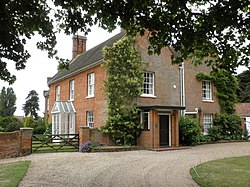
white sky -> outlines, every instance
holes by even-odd
[[[40,36],[34,36],[31,40],[27,42],[26,49],[31,53],[31,57],[28,61],[24,70],[15,71],[15,67],[13,62],[8,63],[8,67],[9,71],[17,77],[16,82],[12,85],[10,85],[6,82],[0,81],[0,90],[4,86],[13,88],[17,97],[16,105],[17,109],[15,113],[16,116],[24,116],[22,106],[25,102],[25,99],[31,90],[35,90],[39,95],[39,108],[40,106],[39,116],[43,117],[43,114],[45,106],[43,94],[43,90],[48,90],[47,81],[47,77],[51,77],[57,73],[57,68],[58,62],[54,59],[49,59],[47,56],[47,52],[41,51],[36,48],[36,42],[39,41]],[[96,26],[92,27],[92,31],[87,37],[87,50],[106,40],[119,32],[121,28],[117,28],[114,32],[110,33]],[[72,36],[67,36],[63,34],[59,34],[57,40],[57,45],[58,55],[63,58],[72,59]],[[238,73],[243,72],[241,71],[248,69],[244,67],[240,67]]]
[[[14,84],[10,85],[6,82],[0,80],[0,92],[3,86],[13,88],[17,98],[16,105],[17,109],[15,113],[16,116],[24,116],[22,106],[25,102],[25,99],[31,90],[35,90],[39,95],[39,108],[40,106],[39,116],[43,117],[44,108],[45,108],[43,93],[44,90],[48,90],[47,81],[47,77],[51,77],[57,73],[57,68],[58,62],[54,59],[49,59],[47,56],[47,52],[36,49],[36,44],[40,37],[35,35],[31,40],[27,42],[26,46],[25,46],[31,55],[28,61],[24,70],[15,70],[14,62],[8,62],[8,69],[12,74],[16,75],[17,79]],[[87,45],[87,50],[108,39],[119,32],[121,28],[117,28],[114,32],[110,33],[96,26],[92,28],[92,32],[87,35],[87,40],[86,47]],[[67,36],[62,33],[58,35],[57,42],[57,47],[59,57],[63,58],[72,59],[72,36]]]

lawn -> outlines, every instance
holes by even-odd
[[[4,164],[0,164],[0,186],[3,187],[16,187],[18,184],[23,178],[31,162],[32,161],[19,161],[21,162],[8,163]]]
[[[199,165],[190,169],[190,173],[191,173],[193,179],[202,187],[249,187],[250,185],[250,156],[247,156],[243,157],[238,157],[228,158],[217,160],[207,162]]]

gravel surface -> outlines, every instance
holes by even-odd
[[[95,187],[99,186],[108,187],[128,187],[132,186],[135,187],[139,186],[148,187],[175,186],[179,187],[192,186],[198,186],[192,179],[189,173],[189,169],[196,165],[208,161],[228,157],[233,157],[246,155],[250,155],[250,142],[242,142],[240,143],[233,143],[211,144],[203,145],[181,150],[159,152],[149,151],[107,152],[109,153],[57,153],[35,154],[19,158],[4,159],[0,160],[0,164],[3,163],[12,162],[20,160],[32,160],[31,164],[26,175],[19,185],[19,187],[45,187],[49,186],[54,187],[61,187],[65,186],[70,187]]]

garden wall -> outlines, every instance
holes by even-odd
[[[11,132],[6,132],[0,133],[0,159],[3,158],[7,158],[14,157],[23,156],[31,154],[32,148],[32,128],[20,128],[20,130],[19,131]]]
[[[85,126],[81,126],[79,129],[79,150],[85,142],[90,141],[95,144],[110,145],[114,145],[114,143],[108,134],[106,134],[96,129],[90,129],[89,127]]]

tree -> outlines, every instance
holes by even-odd
[[[11,88],[7,88],[7,90],[4,86],[1,91],[0,98],[0,116],[4,117],[9,116],[13,116],[16,110],[16,96],[14,90]]]
[[[239,102],[250,102],[250,69],[248,70],[247,70],[238,75],[237,74],[237,78],[239,83],[239,89],[237,93]]]
[[[37,92],[35,90],[31,90],[26,98],[26,101],[24,105],[23,106],[23,110],[25,114],[26,118],[29,115],[33,116],[37,121],[38,117],[37,111],[39,111],[39,98]]]
[[[126,37],[121,40],[117,42],[111,47],[106,47],[103,49],[104,61],[104,66],[107,71],[107,80],[103,83],[105,83],[105,90],[107,94],[108,110],[108,118],[105,126],[101,128],[103,131],[111,135],[112,139],[118,144],[123,145],[131,145],[136,143],[136,139],[139,132],[141,128],[141,124],[138,122],[138,117],[139,109],[135,105],[134,99],[141,94],[141,88],[143,83],[143,79],[142,62],[141,58],[137,51],[131,45],[133,41],[131,38]]]
[[[209,60],[205,60],[205,63],[215,68],[220,68],[228,70],[232,72],[239,65],[249,66],[250,47],[250,43],[246,42],[250,39],[250,1],[236,0],[182,0],[178,1],[174,0],[111,0],[113,1],[87,0],[83,1],[79,0],[74,1],[70,0],[53,0],[49,3],[45,0],[28,1],[20,0],[15,1],[1,0],[0,5],[0,23],[1,27],[0,32],[1,37],[0,42],[0,78],[11,83],[15,80],[15,76],[10,74],[7,68],[7,59],[14,61],[17,69],[21,69],[25,68],[25,64],[30,55],[24,48],[27,39],[37,33],[45,39],[37,44],[38,48],[49,52],[49,58],[57,54],[54,48],[56,44],[56,40],[55,33],[63,30],[67,34],[74,34],[79,31],[87,33],[91,31],[90,27],[95,24],[111,32],[118,25],[125,29],[130,35],[134,35],[138,32],[143,35],[147,31],[152,32],[148,35],[151,46],[149,48],[150,53],[155,52],[159,53],[162,47],[171,45],[183,55],[174,57],[174,62],[177,63],[184,59],[193,57],[194,63],[199,63],[203,62],[205,57],[210,56]],[[69,62],[61,61],[60,66],[66,68]]]

